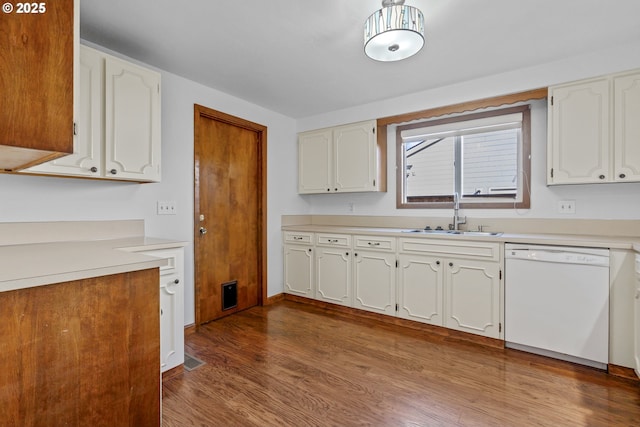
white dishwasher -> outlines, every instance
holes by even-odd
[[[511,244],[505,244],[505,339],[507,347],[518,349],[583,364],[603,369],[607,368],[609,349],[609,249]]]

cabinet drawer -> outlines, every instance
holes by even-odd
[[[309,244],[307,245],[313,244],[313,233],[303,232],[288,232],[288,231],[284,233],[284,243],[292,243]]]
[[[142,254],[159,258],[167,259],[168,263],[167,265],[159,267],[160,269],[160,275],[163,276],[171,274],[177,274],[181,272],[179,257],[182,249],[177,250],[173,249],[167,249],[163,250],[159,250],[139,252]]]
[[[396,238],[377,236],[354,236],[354,248],[359,249],[377,250],[384,251],[394,252],[396,249]]]
[[[338,247],[342,247],[351,248],[351,235],[333,234],[317,234],[316,239],[317,237],[316,244],[319,246]]]
[[[400,252],[405,253],[419,253],[428,254],[436,256],[453,256],[458,258],[479,259],[490,261],[500,261],[500,243],[494,243],[446,240],[430,239],[415,239],[399,238]]]

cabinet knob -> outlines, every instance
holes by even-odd
[[[453,267],[453,262],[449,262],[449,266],[452,267]]]
[[[174,284],[179,284],[180,280],[179,279],[175,279],[174,282]]]
[[[337,192],[338,190],[338,188],[333,189]]]
[[[623,173],[621,173],[620,175],[619,173],[619,178],[623,179],[627,176]]]
[[[310,248],[307,250],[310,252],[312,252],[312,249]]]
[[[599,175],[599,179],[603,180],[604,178],[605,180],[605,175]]]
[[[348,254],[350,253],[346,252],[346,256],[350,255]]]
[[[161,317],[163,314],[163,309],[161,309],[160,311]]]
[[[329,188],[327,188],[327,191],[329,192],[332,190]]]
[[[440,265],[441,264],[440,261],[436,261],[436,265]]]
[[[117,174],[117,170],[115,169],[111,169],[109,172],[113,175],[116,175]]]
[[[89,172],[96,173],[98,171],[97,167],[94,166],[89,169],[91,171]]]

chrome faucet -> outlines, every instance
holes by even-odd
[[[454,192],[453,196],[454,208],[454,214],[453,219],[452,230],[459,230],[460,223],[461,224],[465,224],[466,222],[466,216],[459,217],[459,196],[458,192]]]

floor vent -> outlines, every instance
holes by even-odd
[[[205,364],[205,362],[190,355],[186,353],[185,352],[184,359],[184,369],[188,371],[191,371]]]
[[[233,308],[237,306],[237,280],[229,282],[222,283],[222,311],[227,310]]]

